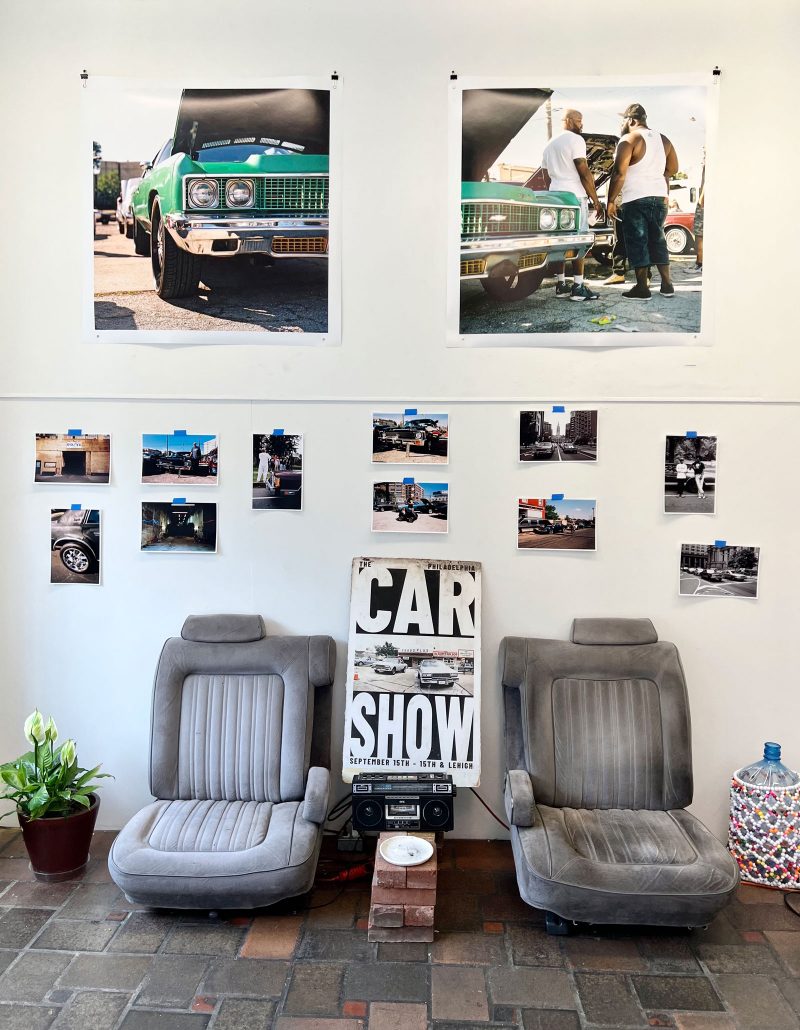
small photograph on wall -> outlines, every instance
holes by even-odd
[[[449,484],[445,482],[420,482],[408,478],[401,481],[378,481],[373,484],[373,506],[371,527],[373,532],[395,532],[421,534],[432,533],[448,533],[448,500]]]
[[[101,550],[100,513],[99,509],[76,507],[51,509],[51,548],[50,583],[80,583],[97,585],[100,581]]]
[[[559,404],[544,410],[520,410],[519,435],[519,462],[546,461],[597,461],[597,432],[598,412],[593,409],[573,409]]]
[[[37,433],[35,447],[35,482],[57,484],[108,484],[110,479],[110,435],[85,434],[81,431],[70,431],[64,434]]]
[[[252,434],[252,508],[256,510],[269,509],[302,511],[303,503],[302,491],[303,479],[303,436],[299,434],[286,434],[282,430],[267,434]]]
[[[685,344],[699,341],[703,303],[703,222],[709,113],[716,100],[710,72],[665,81],[600,78],[569,82],[556,76],[521,87],[518,82],[461,77],[451,83],[450,256],[448,290],[448,340],[455,346],[611,345]]]
[[[218,486],[218,437],[214,434],[187,433],[184,429],[170,432],[142,434],[142,484],[162,484],[201,486]]]
[[[141,536],[141,550],[151,552],[169,552],[186,554],[197,553],[215,553],[217,549],[217,503],[190,503],[176,499],[172,501],[154,501],[142,502]]]
[[[448,464],[448,443],[449,417],[447,413],[419,411],[415,408],[407,408],[402,411],[387,411],[373,413],[372,458],[373,463],[400,464],[418,463],[433,464]]]
[[[683,435],[667,435],[665,442],[664,479],[664,512],[668,514],[684,514],[691,513],[714,514],[715,510],[717,457],[717,437],[690,431]]]
[[[566,499],[559,495],[548,498],[518,498],[517,549],[568,550],[596,550],[595,533],[596,500],[592,499]]]
[[[679,593],[684,596],[756,598],[758,594],[760,547],[729,545],[725,540],[718,540],[711,544],[681,544]]]
[[[338,343],[340,270],[330,247],[331,145],[331,117],[336,93],[327,74],[312,78],[271,80],[256,88],[199,88],[195,83],[88,77],[82,96],[85,117],[86,183],[93,182],[92,292],[85,312],[91,337],[120,342],[183,343],[252,341],[298,345]],[[93,166],[87,165],[90,132]]]

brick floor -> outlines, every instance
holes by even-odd
[[[547,936],[542,913],[527,906],[519,896],[508,843],[447,840],[439,855],[434,943],[369,943],[366,926],[370,897],[370,878],[340,887],[321,883],[308,897],[257,912],[223,913],[214,921],[200,912],[146,911],[127,902],[105,873],[105,856],[114,834],[96,834],[89,871],[83,880],[51,885],[34,882],[18,831],[0,830],[0,1030],[437,1030],[583,1030],[614,1027],[664,1027],[673,1030],[800,1030],[800,918],[788,909],[781,893],[743,885],[732,905],[705,930],[579,926],[570,938]],[[327,873],[339,856],[326,850]]]

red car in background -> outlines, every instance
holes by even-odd
[[[664,226],[664,231],[668,250],[671,255],[694,253],[696,249],[694,230],[694,212],[673,211],[668,213]]]

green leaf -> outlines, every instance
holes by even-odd
[[[82,794],[76,793],[72,795],[72,801],[78,804],[87,809],[90,807],[90,802],[86,796]]]
[[[15,768],[3,767],[0,771],[0,775],[5,783],[18,790],[24,789],[26,782],[26,778]]]

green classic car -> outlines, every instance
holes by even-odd
[[[321,90],[289,89],[261,90],[186,90],[182,95],[174,134],[144,170],[144,176],[130,199],[134,218],[133,240],[136,253],[151,259],[156,291],[164,300],[191,295],[198,289],[202,258],[221,259],[244,255],[261,255],[267,260],[293,258],[328,259],[329,92]]]
[[[549,89],[479,89],[463,91],[462,126],[462,167],[460,280],[478,280],[492,298],[499,301],[510,301],[526,297],[540,287],[551,263],[582,257],[594,242],[593,232],[580,230],[580,203],[573,193],[531,189],[519,184],[487,181],[489,170],[508,145],[552,93]]]

